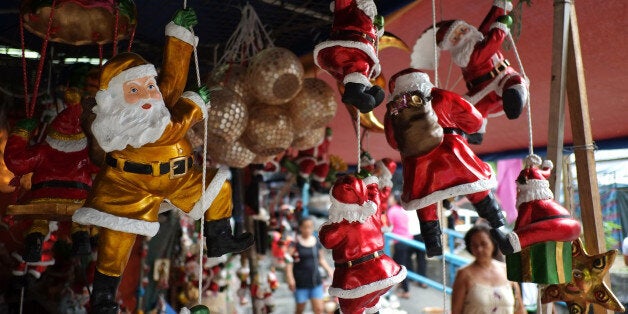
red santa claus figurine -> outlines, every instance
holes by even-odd
[[[517,178],[517,203],[518,215],[514,229],[517,236],[518,243],[516,243],[517,251],[537,243],[549,241],[566,242],[573,241],[579,237],[581,229],[580,223],[572,217],[569,211],[555,201],[547,179],[551,173],[553,165],[549,159],[541,163],[541,158],[536,155],[529,155],[525,161],[525,167]]]
[[[495,176],[489,165],[478,158],[469,147],[465,135],[476,131],[481,127],[482,117],[478,110],[456,93],[436,88],[431,83],[427,74],[415,69],[407,69],[392,76],[390,82],[391,100],[387,105],[387,111],[385,117],[385,134],[389,144],[394,148],[399,150],[402,158],[404,183],[402,197],[403,206],[406,210],[417,211],[420,222],[421,233],[426,245],[427,256],[442,255],[442,247],[440,237],[441,231],[437,213],[437,203],[454,196],[466,195],[474,206],[479,215],[490,223],[493,235],[508,242],[512,234],[505,231],[503,227],[505,223],[501,208],[490,190],[496,186]],[[502,252],[506,254],[513,252],[512,247],[502,246]]]
[[[86,199],[92,184],[92,174],[98,171],[98,167],[91,163],[88,154],[87,140],[80,123],[82,108],[80,102],[80,95],[76,89],[68,89],[65,93],[64,98],[67,108],[57,115],[51,124],[46,137],[44,141],[33,145],[29,144],[36,126],[35,120],[30,119],[19,121],[9,137],[7,143],[4,157],[7,168],[17,176],[33,173],[31,189],[19,200],[20,204],[38,207],[58,208],[60,206],[71,206],[80,207]],[[35,219],[25,238],[25,249],[22,257],[25,262],[38,262],[41,258],[42,244],[45,236],[49,234],[49,220]],[[73,253],[77,255],[87,255],[91,253],[89,238],[88,227],[73,223],[72,227]]]
[[[467,86],[468,92],[464,97],[475,106],[484,118],[496,116],[505,113],[508,119],[517,119],[528,100],[528,81],[512,68],[508,60],[504,58],[501,49],[502,44],[508,35],[512,19],[506,15],[512,8],[512,2],[501,0],[494,0],[493,5],[478,29],[461,20],[446,20],[436,24],[436,39],[439,50],[451,51],[452,61],[462,69],[462,74]],[[423,69],[433,67],[433,34],[434,30],[430,28],[419,38],[414,48],[411,65],[415,68]],[[484,129],[470,137],[469,141],[475,144],[481,143]]]
[[[377,9],[373,0],[337,0],[333,2],[334,16],[331,33],[328,40],[318,44],[315,48],[313,54],[316,65],[329,73],[339,82],[343,84],[345,88],[342,101],[347,104],[351,104],[364,113],[370,112],[384,100],[385,94],[381,87],[371,84],[370,79],[379,76],[380,68],[377,45],[380,37],[383,33],[383,17],[377,15]]]
[[[332,251],[335,267],[332,284],[329,289],[329,295],[338,297],[341,313],[350,314],[373,313],[377,312],[379,308],[380,297],[396,284],[402,281],[406,276],[407,272],[404,266],[399,265],[383,252],[384,242],[381,230],[382,225],[379,215],[378,206],[380,202],[377,178],[373,176],[368,177],[363,180],[353,176],[344,176],[337,179],[331,191],[332,206],[329,210],[329,221],[324,224],[319,231],[321,244]]]
[[[312,188],[318,191],[322,190],[322,189],[330,168],[327,154],[331,143],[332,135],[332,130],[328,127],[323,141],[315,147],[305,150],[299,151],[295,161],[298,165],[299,171],[297,179],[298,184],[301,188],[306,182],[310,181]]]
[[[397,163],[390,158],[384,158],[375,163],[375,174],[378,178],[379,184],[380,196],[379,194],[380,200],[379,211],[381,216],[383,227],[383,231],[390,231],[392,227],[387,219],[386,212],[388,205],[387,201],[391,194],[393,186],[392,177],[397,168]]]

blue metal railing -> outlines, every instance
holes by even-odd
[[[448,244],[451,252],[444,252],[444,256],[445,260],[449,265],[449,282],[452,283],[455,277],[455,272],[460,267],[468,264],[472,261],[461,257],[452,253],[454,248],[456,238],[462,238],[463,235],[451,229],[446,229],[445,231],[449,236]],[[391,233],[384,233],[385,246],[384,250],[387,255],[391,256],[391,244],[394,239],[413,248],[425,251],[425,244],[422,242],[404,238]],[[424,276],[418,274],[408,269],[408,273],[407,278],[422,283],[424,283],[431,287],[439,290],[443,290],[443,284],[442,284]],[[452,288],[448,286],[444,288],[446,293],[451,294],[452,292]]]

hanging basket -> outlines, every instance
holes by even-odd
[[[251,59],[247,73],[247,82],[253,95],[259,102],[271,105],[277,105],[284,104],[291,100],[301,90],[304,70],[302,65],[297,56],[288,49],[277,47],[272,47],[261,51]]]
[[[245,103],[251,103],[253,98],[246,83],[246,75],[247,71],[245,66],[237,64],[229,63],[216,67],[209,75],[207,81],[207,86],[213,86],[218,85],[231,90],[237,94],[243,99]]]
[[[116,10],[118,15],[117,40],[128,38],[131,34],[137,22],[136,18],[137,14],[135,4],[130,0],[94,0],[90,1],[78,0],[57,1],[52,17],[52,26],[49,41],[73,45],[105,44],[115,41]],[[21,11],[24,21],[24,28],[40,37],[45,38],[47,33],[51,9],[51,2],[44,0],[22,0]]]
[[[245,167],[251,163],[255,157],[255,153],[252,152],[239,141],[236,141],[232,143],[227,143],[220,138],[208,135],[208,154],[212,159],[214,161],[226,165],[230,167],[241,168]]]
[[[211,108],[208,112],[207,122],[208,124],[208,132],[219,137],[228,143],[236,141],[242,134],[246,128],[248,120],[248,110],[246,104],[241,97],[231,90],[224,88],[216,88],[211,91]]]
[[[303,86],[300,92],[291,100],[287,106],[295,128],[295,130],[305,130],[321,128],[327,125],[333,118],[336,112],[337,106],[332,88],[328,84],[321,80],[316,78],[305,78],[303,81]]]
[[[273,156],[280,153],[289,147],[292,142],[294,134],[292,122],[285,109],[279,106],[271,106],[263,104],[250,108],[250,114],[248,126],[242,138],[245,145],[256,154],[264,156]]]
[[[314,147],[319,145],[324,140],[326,127],[316,129],[307,131],[295,137],[294,141],[292,142],[291,147],[297,150],[306,150]]]

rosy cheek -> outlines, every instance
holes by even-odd
[[[125,101],[130,104],[134,104],[135,103],[139,100],[139,96],[135,94],[125,94]]]
[[[161,93],[157,90],[156,89],[151,91],[150,92],[150,97],[154,99],[160,99],[162,97]]]

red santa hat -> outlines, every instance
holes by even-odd
[[[60,113],[59,113],[51,123],[46,139],[46,142],[54,149],[64,152],[74,152],[86,149],[87,145],[87,140],[82,128],[80,118],[82,111],[82,107],[80,103],[80,94],[76,88],[70,88],[65,93],[64,97],[67,107]]]
[[[371,216],[377,212],[377,206],[374,202],[367,200],[366,185],[379,182],[375,176],[369,176],[363,180],[353,176],[344,176],[337,179],[330,191],[331,206],[329,210],[329,219],[328,223],[338,223],[344,220],[348,222],[358,222],[363,223]]]
[[[396,96],[413,91],[418,91],[426,97],[430,96],[434,86],[431,82],[429,76],[424,72],[420,70],[412,68],[408,68],[399,72],[392,76],[389,82],[390,99],[394,99]]]
[[[537,200],[546,200],[555,198],[549,187],[549,182],[547,179],[551,173],[553,166],[552,162],[548,160],[542,162],[539,156],[534,154],[527,157],[524,162],[525,163],[525,167],[520,173],[516,181],[517,183],[517,199],[516,206],[518,207],[520,204]]]
[[[376,162],[375,168],[379,170],[379,174],[378,176],[380,188],[390,187],[391,188],[393,187],[392,178],[393,175],[396,170],[397,166],[396,162],[390,158],[384,158]]]

